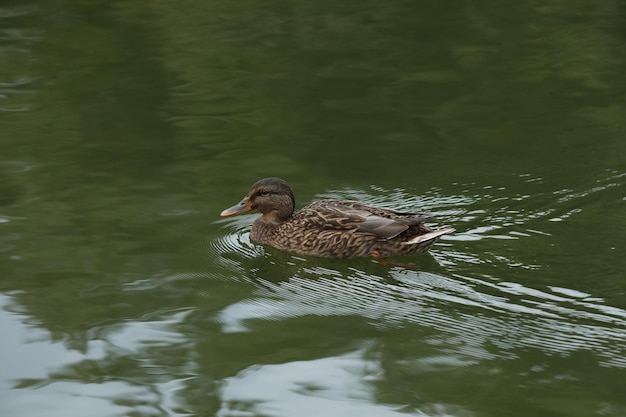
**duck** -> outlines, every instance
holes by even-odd
[[[425,223],[431,216],[421,213],[410,213],[369,205],[361,202],[349,200],[325,199],[312,202],[296,212],[294,192],[285,180],[276,177],[262,178],[253,184],[247,194],[239,203],[222,211],[221,217],[231,216],[253,211],[259,211],[262,215],[253,221],[249,237],[253,242],[300,255],[328,258],[345,258],[372,257],[382,259],[390,257],[414,254],[425,252],[443,235],[454,232],[454,228],[447,226],[436,228],[428,227]]]

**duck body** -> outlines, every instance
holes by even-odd
[[[253,222],[250,237],[252,241],[297,254],[333,258],[349,258],[373,256],[380,258],[426,252],[441,235],[455,231],[449,227],[432,229],[423,223],[431,217],[418,213],[407,213],[369,205],[355,201],[339,200],[322,200],[314,202],[294,213],[295,201],[292,190],[284,180],[277,178],[265,178],[254,184],[245,198],[238,204],[221,212],[222,217],[257,210],[263,214]]]

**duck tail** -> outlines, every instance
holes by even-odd
[[[416,236],[408,241],[402,243],[408,245],[413,245],[432,240],[436,239],[445,234],[454,232],[455,230],[454,228],[445,226],[447,227],[442,227],[429,232],[422,235]]]

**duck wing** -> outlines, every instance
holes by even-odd
[[[405,231],[411,226],[424,222],[429,216],[417,213],[404,213],[393,210],[370,206],[359,202],[336,200],[322,200],[310,204],[297,213],[297,217],[305,222],[306,227],[327,230],[333,230],[365,233],[373,235],[380,239],[390,240]]]

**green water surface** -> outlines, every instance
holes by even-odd
[[[434,2],[393,0],[387,2],[99,0],[13,0],[0,5],[0,393],[0,416],[167,416],[384,417],[391,416],[616,416],[626,416],[626,55],[626,9],[621,1]],[[458,231],[440,240],[429,253],[407,258],[418,267],[383,266],[369,259],[333,260],[295,256],[251,243],[248,232],[255,215],[222,219],[218,213],[241,199],[255,180],[267,176],[281,176],[294,187],[298,207],[316,198],[346,198],[398,209],[428,211]]]

